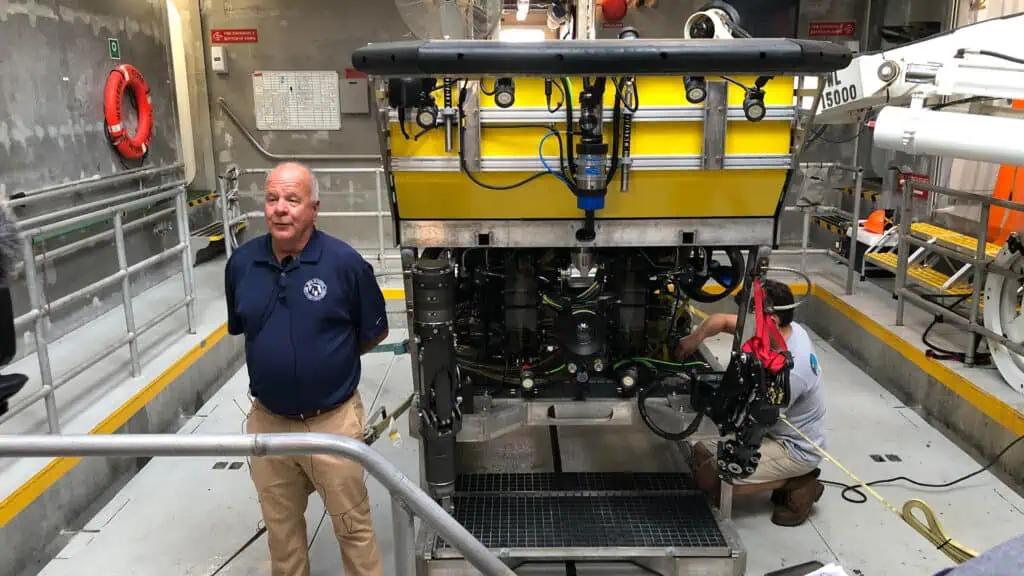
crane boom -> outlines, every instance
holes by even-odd
[[[928,99],[945,96],[982,97],[1016,99],[1024,98],[1024,52],[1021,41],[1024,36],[1024,13],[983,21],[888,50],[857,55],[848,67],[823,77],[824,86],[815,117],[815,123],[831,124],[855,122],[861,113],[886,106],[906,106],[918,98],[922,104]]]

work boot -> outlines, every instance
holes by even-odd
[[[692,466],[696,487],[707,495],[715,507],[720,507],[721,482],[718,473],[716,458],[703,444],[698,443],[694,446]]]
[[[789,480],[785,486],[772,494],[772,501],[776,504],[771,520],[775,524],[780,526],[791,527],[799,526],[805,522],[811,513],[814,503],[820,499],[824,490],[824,485],[817,479],[820,474],[820,469],[816,469],[809,473]]]
[[[9,400],[15,395],[20,392],[29,379],[26,375],[14,373],[12,374],[0,375],[0,415],[4,414],[8,411],[9,405]]]

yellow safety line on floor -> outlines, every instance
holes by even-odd
[[[113,434],[122,427],[170,384],[183,374],[222,339],[227,335],[227,325],[223,324],[198,344],[91,430],[90,434]],[[63,457],[54,459],[31,478],[19,487],[0,503],[0,529],[4,526],[62,478],[82,459]],[[386,300],[404,300],[404,291],[400,289],[384,288],[383,292]]]
[[[170,384],[183,374],[227,334],[226,324],[219,327],[126,402],[90,431],[91,434],[114,434]],[[81,458],[60,457],[53,460],[0,503],[0,528],[5,525],[63,477],[79,462]]]
[[[937,360],[927,357],[924,351],[899,336],[819,285],[812,285],[811,293],[842,314],[876,338],[881,340],[934,379],[955,393],[1015,436],[1024,435],[1024,415],[1012,406],[1004,402]],[[807,285],[803,282],[789,284],[796,297],[806,294]],[[699,316],[706,317],[702,312],[695,310]]]
[[[901,338],[820,286],[813,285],[811,293],[887,344],[934,378],[1015,435],[1024,434],[1024,415],[939,362],[925,356],[924,352]],[[187,370],[227,334],[226,323],[217,329],[93,429],[92,434],[111,434],[118,430],[172,382]],[[82,458],[56,458],[0,503],[0,528],[5,525],[71,470]],[[404,300],[404,290],[399,288],[383,288],[385,300]],[[807,295],[807,287],[804,282],[789,284],[795,296]]]
[[[862,328],[894,349],[929,375],[1016,436],[1024,434],[1024,415],[1012,407],[938,361],[926,356],[925,352],[896,334],[822,287],[814,285],[813,294],[851,320]]]

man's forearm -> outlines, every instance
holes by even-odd
[[[724,332],[734,332],[735,321],[731,315],[725,314],[717,313],[711,315],[701,323],[695,331],[698,340],[703,341]]]

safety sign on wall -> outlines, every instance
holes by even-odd
[[[258,43],[258,31],[255,29],[212,29],[210,33],[211,37],[211,43],[216,44],[249,43]]]
[[[856,22],[852,21],[836,22],[813,21],[809,23],[808,37],[855,37],[857,28]]]
[[[252,76],[253,81],[254,113],[258,130],[316,131],[341,129],[339,75],[337,71],[255,71]]]

